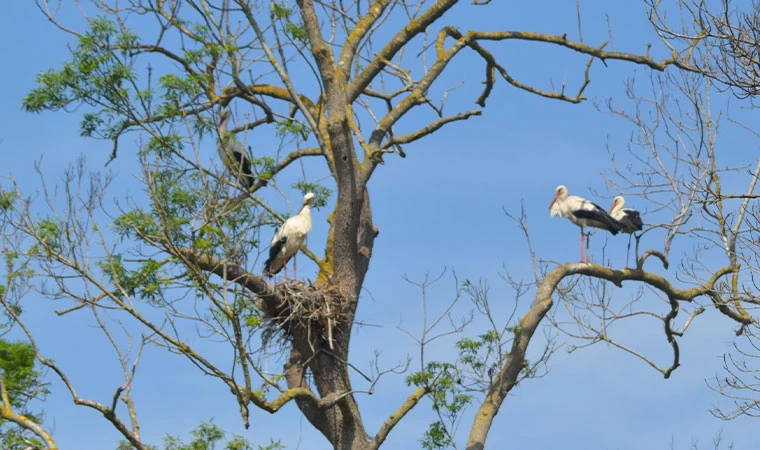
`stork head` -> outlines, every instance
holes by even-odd
[[[227,122],[229,119],[231,115],[231,111],[229,109],[225,109],[220,111],[219,118],[218,127],[225,127]]]
[[[624,205],[625,202],[623,197],[621,196],[617,196],[615,197],[614,197],[612,206],[610,209],[610,211],[617,209],[622,209]]]
[[[560,185],[556,188],[555,193],[555,195],[552,201],[549,206],[550,211],[557,200],[563,199],[567,197],[568,193],[567,189],[564,185]]]
[[[315,194],[311,192],[305,194],[303,201],[304,206],[307,205],[311,205],[313,202],[315,198]]]

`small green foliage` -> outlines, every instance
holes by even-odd
[[[262,157],[256,157],[252,158],[252,163],[255,174],[256,173],[257,177],[266,181],[270,180],[273,176],[275,168],[275,162],[273,158],[264,156]]]
[[[14,191],[0,191],[0,210],[7,211],[13,207],[13,204],[16,199],[17,195]]]
[[[199,250],[208,250],[214,247],[214,245],[219,243],[224,237],[224,233],[221,228],[206,224],[199,229],[192,246]]]
[[[288,22],[285,26],[285,30],[288,35],[293,39],[300,42],[305,43],[308,37],[307,30],[303,24],[297,24],[292,22]]]
[[[304,181],[299,181],[292,184],[291,187],[298,190],[304,194],[312,191],[315,195],[313,205],[316,209],[321,208],[327,205],[327,202],[332,192],[329,188],[315,183],[311,183]]]
[[[225,449],[228,450],[253,450],[253,448],[248,440],[240,436],[236,435],[233,439],[226,444]]]
[[[224,46],[222,48],[223,52],[226,53],[235,53],[239,51],[239,48],[235,43],[231,42],[225,42]]]
[[[84,137],[91,137],[104,125],[105,121],[101,115],[92,113],[85,113],[82,120],[80,124],[80,135]]]
[[[41,448],[41,449],[46,447],[44,443],[38,438],[32,435],[25,433],[23,429],[13,429],[5,430],[0,425],[0,447],[4,450],[25,450]]]
[[[133,86],[137,78],[133,71],[131,61],[132,49],[140,44],[137,35],[128,30],[119,30],[113,22],[100,16],[90,20],[90,30],[80,35],[72,53],[72,59],[57,70],[53,69],[37,74],[37,87],[25,96],[22,103],[25,110],[31,112],[40,112],[44,110],[57,110],[65,108],[72,104],[86,104],[98,109],[93,112],[88,112],[82,123],[81,135],[86,136],[94,136],[111,137],[120,123],[116,118],[121,110],[130,104],[130,96],[129,87]]]
[[[115,450],[134,450],[135,447],[128,441],[126,440],[119,440],[118,445]],[[159,450],[159,446],[150,445],[145,446],[150,450]]]
[[[125,58],[128,54],[131,48],[133,48],[139,44],[139,39],[138,35],[134,33],[129,30],[125,30],[121,33],[116,36],[118,46],[121,47],[121,53]]]
[[[179,153],[183,147],[182,137],[175,134],[167,134],[162,136],[155,136],[151,137],[146,146],[141,151],[141,155],[145,155],[154,154],[160,158],[168,158],[173,153]]]
[[[11,342],[0,338],[0,375],[14,411],[37,423],[41,422],[41,414],[33,412],[28,409],[28,401],[33,400],[44,400],[49,391],[42,381],[42,376],[35,366],[36,359],[34,349],[29,343],[21,341]],[[33,446],[41,448],[45,446],[35,437],[23,429],[13,426],[8,422],[0,421],[0,448],[10,450],[20,450],[29,448]]]
[[[216,125],[214,118],[204,115],[196,115],[191,117],[192,128],[195,135],[202,137],[207,134],[211,132],[215,129]]]
[[[192,431],[192,439],[188,444],[176,436],[166,435],[164,438],[164,450],[215,450],[224,438],[225,433],[221,428],[211,422],[202,422],[196,429]],[[225,443],[223,448],[226,450],[252,450],[253,446],[247,439],[241,436],[235,435],[232,439]],[[273,442],[266,446],[258,446],[258,450],[280,450],[285,448],[277,442]]]
[[[178,186],[176,186],[170,191],[170,195],[169,202],[175,207],[184,210],[190,210],[195,209],[198,201],[198,197],[195,193],[191,191]]]
[[[245,318],[245,325],[248,327],[252,328],[256,328],[260,326],[261,322],[261,318],[256,316],[249,316]]]
[[[293,13],[293,9],[285,6],[274,1],[270,3],[270,9],[273,16],[277,19],[286,19]]]
[[[194,443],[198,442],[207,444],[202,446],[192,446],[195,448],[210,448],[213,443],[224,438],[224,432],[216,425],[210,422],[203,422],[191,433],[194,437]]]
[[[198,36],[203,37],[209,36],[209,29],[206,25],[198,23],[194,23],[196,24],[192,24],[191,28],[194,34]]]
[[[29,343],[21,341],[10,342],[0,338],[0,373],[11,401],[11,405],[15,408],[23,408],[30,394],[38,388],[41,382],[41,374],[35,367],[35,354],[34,349]],[[48,392],[46,388],[38,392],[43,396]]]
[[[451,442],[444,419],[453,426],[459,418],[461,413],[468,406],[472,399],[471,395],[465,394],[461,384],[461,375],[458,368],[452,363],[433,361],[428,363],[424,370],[410,374],[405,381],[410,385],[428,387],[434,410],[438,413],[440,420],[431,424],[421,440],[423,448],[430,449],[437,449],[447,447]]]
[[[445,426],[442,421],[436,421],[430,425],[427,431],[426,430],[421,441],[422,447],[427,450],[433,450],[447,447],[451,442]]]
[[[39,239],[46,247],[45,251],[58,251],[61,247],[61,231],[57,222],[49,219],[43,219],[38,224],[37,230]]]
[[[49,219],[42,219],[38,225],[39,235],[41,239],[46,242],[56,241],[60,236],[60,232],[57,223]]]
[[[155,303],[160,299],[160,288],[168,282],[162,274],[164,263],[149,259],[143,261],[133,269],[129,269],[125,266],[122,255],[114,254],[110,259],[97,262],[96,264],[111,280],[117,288],[116,292],[122,292],[129,296],[133,296],[137,295],[144,299],[148,300]]]
[[[195,64],[201,62],[204,57],[206,52],[202,50],[197,50],[189,49],[184,51],[183,58],[190,64]]]
[[[206,81],[206,74],[190,74],[185,79],[173,74],[166,74],[159,79],[159,83],[164,90],[162,96],[166,100],[172,104],[177,101],[187,98],[194,97],[202,93],[202,82]],[[200,59],[200,55],[191,55]]]
[[[270,443],[264,446],[261,445],[257,446],[257,450],[284,450],[286,447],[278,440],[279,441],[274,441],[270,439]]]
[[[123,237],[135,238],[140,234],[150,236],[158,235],[159,231],[157,222],[155,221],[155,217],[151,214],[136,208],[135,210],[127,212],[116,218],[113,225],[116,233]]]
[[[209,240],[198,237],[194,240],[193,245],[194,249],[203,250],[207,250],[211,248],[212,248],[212,242]]]
[[[281,120],[276,122],[275,126],[277,135],[283,137],[289,135],[293,135],[297,137],[303,137],[308,135],[308,127],[303,123],[292,120]]]

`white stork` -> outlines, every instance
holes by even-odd
[[[623,233],[629,234],[629,238],[627,250],[626,263],[626,269],[628,264],[630,249],[632,235],[637,231],[642,230],[643,224],[640,213],[634,209],[624,208],[625,201],[622,196],[617,196],[613,199],[613,203],[609,211],[610,216],[616,221]]]
[[[254,177],[252,173],[251,162],[245,147],[235,136],[234,133],[229,132],[227,126],[231,114],[230,110],[223,110],[220,114],[220,119],[217,127],[219,135],[219,140],[218,151],[223,163],[236,180],[247,190],[253,186],[254,182]]]
[[[310,192],[304,196],[302,207],[298,214],[288,219],[279,229],[275,234],[271,242],[269,254],[269,258],[265,261],[264,270],[264,275],[271,276],[277,274],[280,270],[284,268],[290,258],[295,256],[305,239],[312,226],[311,215],[311,206],[316,196]],[[294,279],[296,276],[296,267],[294,258]],[[285,274],[287,278],[287,270]]]
[[[614,219],[605,211],[599,206],[587,200],[577,196],[569,196],[567,188],[561,185],[556,188],[556,193],[549,207],[552,216],[559,216],[564,217],[580,227],[581,231],[581,251],[580,262],[585,262],[584,251],[584,243],[585,239],[584,226],[588,226],[603,229],[608,231],[614,235],[620,231],[620,227]]]

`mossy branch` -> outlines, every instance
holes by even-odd
[[[312,390],[306,387],[296,387],[285,390],[276,399],[270,402],[266,400],[263,394],[252,391],[248,391],[249,400],[255,405],[261,409],[270,413],[275,413],[292,400],[296,400],[308,402],[312,406],[319,409],[327,409],[333,407],[344,395],[333,393],[323,398],[317,397]]]
[[[671,301],[671,310],[665,320],[666,327],[670,328],[670,322],[678,312],[678,301],[690,302],[700,296],[707,296],[711,298],[718,309],[732,319],[744,325],[752,322],[752,318],[728,309],[727,302],[718,300],[720,297],[714,287],[721,278],[734,272],[736,268],[729,266],[720,268],[703,284],[687,289],[678,289],[664,277],[645,271],[639,267],[634,270],[617,270],[589,263],[568,263],[552,269],[540,282],[531,308],[522,318],[516,328],[513,343],[505,363],[491,384],[487,395],[476,414],[467,445],[466,450],[482,450],[491,424],[507,394],[516,385],[521,371],[528,365],[525,356],[532,336],[554,303],[552,296],[563,279],[573,275],[582,275],[592,278],[609,281],[621,288],[624,281],[637,281],[642,282],[662,292]],[[663,372],[667,378],[678,365],[678,345],[673,348],[676,353],[674,364],[667,370]],[[666,333],[672,345],[676,333],[668,329]]]
[[[429,393],[429,388],[424,386],[416,389],[403,403],[395,412],[388,417],[372,440],[369,444],[368,450],[377,450],[383,443],[392,429],[403,419],[408,412],[412,410],[427,393]]]
[[[13,411],[11,401],[2,376],[0,376],[0,417],[14,423],[22,428],[30,431],[39,437],[49,449],[54,450],[59,448],[52,437],[42,426],[23,415],[17,413]]]

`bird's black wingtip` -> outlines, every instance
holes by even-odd
[[[267,259],[264,264],[263,275],[269,278],[271,278],[282,270],[282,266],[277,270],[273,270],[271,266],[271,260]]]
[[[267,259],[264,264],[263,272],[262,272],[264,276],[268,277],[272,277],[274,274],[271,270],[271,260]]]

